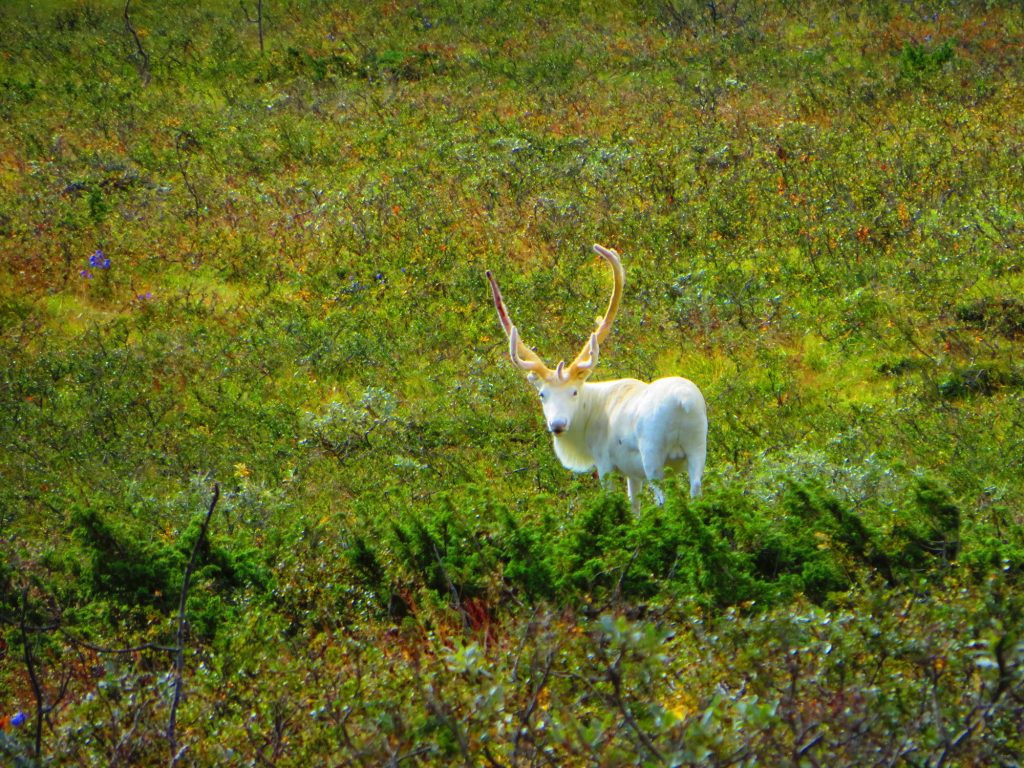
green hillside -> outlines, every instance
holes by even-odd
[[[0,764],[20,765],[371,766],[1018,766],[1024,741],[1024,13],[1020,3],[876,1],[846,5],[784,0],[422,0],[209,0],[44,0],[0,5]],[[611,278],[592,243],[618,249],[626,271],[625,297],[594,378],[687,376],[703,389],[711,419],[703,497],[690,501],[685,477],[668,479],[668,504],[631,515],[621,479],[610,490],[559,465],[533,390],[512,364],[483,273],[493,269],[524,339],[548,360],[574,357],[608,300]]]

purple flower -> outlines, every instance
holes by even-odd
[[[20,727],[28,720],[27,716],[24,712],[18,711],[11,717],[10,722],[13,727]]]
[[[101,249],[97,249],[92,255],[89,260],[89,265],[94,268],[108,270],[111,265],[110,259],[105,255]]]
[[[87,269],[82,269],[79,274],[82,278],[87,279],[93,279],[93,273]]]

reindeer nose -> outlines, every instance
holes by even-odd
[[[560,435],[566,431],[567,423],[565,419],[560,419],[551,422],[549,425],[549,431],[556,436]]]

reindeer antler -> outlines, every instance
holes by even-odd
[[[624,285],[624,271],[618,254],[615,250],[606,248],[598,244],[594,244],[593,250],[607,261],[612,268],[613,276],[613,288],[608,307],[603,317],[599,320],[598,325],[581,351],[565,373],[566,378],[573,376],[587,376],[596,365],[598,360],[600,344],[606,339],[610,331],[622,297]]]
[[[553,377],[559,380],[566,381],[573,377],[586,378],[597,364],[600,346],[609,334],[622,297],[624,285],[624,271],[617,252],[595,243],[593,250],[611,264],[613,275],[613,287],[607,310],[581,351],[570,366],[561,361],[555,371],[550,370],[539,356],[523,343],[505,305],[497,281],[489,269],[486,273],[499,319],[509,339],[509,350],[512,361],[519,367],[544,378]]]
[[[509,352],[513,363],[524,370],[534,373],[545,379],[553,373],[544,363],[539,356],[525,345],[520,338],[516,326],[512,324],[507,308],[504,303],[498,284],[491,271],[487,269],[486,274],[489,281],[496,310],[500,321],[509,339]]]

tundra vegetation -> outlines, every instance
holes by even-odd
[[[208,1],[41,0],[0,5],[0,760],[5,765],[443,766],[1016,765],[1024,749],[1024,533],[1024,260],[1024,10],[1019,3],[632,0]],[[607,297],[607,267],[588,251],[594,241],[620,250],[628,277],[622,311],[601,350],[601,378],[685,375],[703,390],[711,419],[703,497],[690,500],[682,477],[669,474],[666,503],[632,516],[625,495],[562,469],[494,314],[484,269],[496,270],[524,337],[539,350],[575,349]]]

